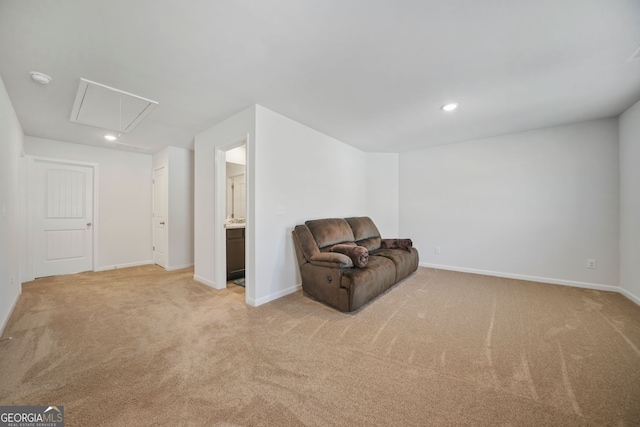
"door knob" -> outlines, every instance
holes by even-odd
[[[165,225],[165,222],[160,222],[160,225]]]
[[[87,226],[89,227],[93,224],[90,222],[86,224],[88,225]]]

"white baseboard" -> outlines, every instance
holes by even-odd
[[[145,260],[147,261],[142,261],[130,263],[113,265],[100,267],[99,267],[93,270],[97,272],[123,268],[125,268],[138,266],[145,265],[154,264],[153,260]]]
[[[256,307],[261,305],[275,300],[284,296],[295,292],[303,288],[301,284],[296,285],[288,288],[269,295],[267,296],[256,299],[247,298],[246,302],[251,306]]]
[[[518,274],[492,271],[469,268],[443,265],[428,263],[421,263],[418,265],[425,267],[446,270],[463,272],[476,274],[493,276],[521,280],[537,282],[574,287],[622,293],[621,288],[617,286],[584,282],[572,281],[562,279],[550,278]]]
[[[198,282],[215,289],[225,289],[217,287],[215,282],[194,274],[193,279]],[[226,288],[226,284],[225,282],[225,286]]]
[[[256,299],[246,298],[246,303],[252,307],[256,307],[275,300],[284,296],[295,292],[303,288],[301,284],[296,285],[288,288],[260,298]],[[218,288],[214,282],[194,274],[193,279],[203,284],[215,289],[222,289],[226,288],[226,282],[224,288]]]
[[[619,291],[620,293],[637,304],[638,305],[640,305],[640,298],[633,294],[627,290],[621,287]]]
[[[0,337],[3,336],[5,329],[10,318],[15,308],[21,294],[22,289],[20,287],[19,291],[12,304],[11,307],[5,317],[2,321],[0,328]]]
[[[165,270],[168,271],[172,271],[189,268],[193,267],[195,265],[192,263],[183,265],[175,266],[171,266],[165,267]]]

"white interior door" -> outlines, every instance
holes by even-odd
[[[90,166],[35,159],[33,173],[34,217],[34,277],[41,277],[74,273],[93,270],[93,190],[94,168]]]
[[[166,267],[167,237],[167,179],[166,168],[164,167],[154,170],[153,189],[153,257],[154,263],[162,267]]]
[[[245,175],[241,175],[233,177],[233,198],[234,214],[234,218],[246,218],[246,194],[245,179]]]
[[[233,216],[233,180],[231,177],[227,177],[226,196],[226,218],[232,218]]]

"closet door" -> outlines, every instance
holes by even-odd
[[[155,170],[154,169],[153,190],[153,257],[154,263],[162,267],[166,267],[167,255],[168,228],[167,219],[167,213],[168,207],[167,198],[168,194],[167,181],[167,175],[165,166]]]
[[[34,277],[68,274],[93,270],[93,192],[94,168],[90,166],[38,159],[34,159],[33,168],[34,222]]]

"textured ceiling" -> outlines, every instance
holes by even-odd
[[[167,145],[191,148],[195,135],[251,104],[257,103],[368,152],[395,152],[590,119],[616,116],[640,98],[640,61],[625,62],[640,45],[640,0],[545,0],[512,2],[501,0],[393,1],[371,0],[184,0],[179,2],[166,0],[0,0],[0,72],[26,135],[105,146],[102,130],[68,121],[80,77],[158,101],[160,105],[130,133],[122,136],[121,142],[157,149]],[[45,87],[30,80],[29,71],[41,71],[55,79]],[[444,113],[438,107],[455,99],[461,106],[455,113]]]

